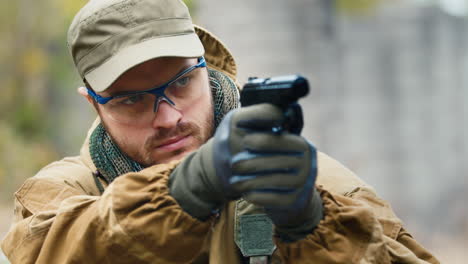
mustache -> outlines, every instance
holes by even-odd
[[[171,128],[161,128],[157,130],[154,134],[147,139],[145,143],[144,148],[148,151],[155,148],[165,141],[171,138],[181,136],[186,136],[192,134],[197,137],[201,130],[199,126],[194,123],[190,122],[183,122],[179,123],[175,127]]]

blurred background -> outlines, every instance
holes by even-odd
[[[389,201],[410,232],[444,263],[465,263],[468,258],[468,210],[466,204],[468,196],[468,106],[468,0],[265,0],[245,1],[187,0],[195,22],[213,32],[230,48],[238,63],[240,84],[250,76],[264,77],[299,73],[309,78],[312,90],[309,96],[301,101],[304,108],[306,125],[303,134],[321,150],[339,160],[374,187],[383,198]],[[25,179],[32,176],[43,166],[66,155],[76,155],[95,116],[92,110],[76,90],[81,83],[69,57],[66,45],[66,31],[74,15],[87,1],[83,0],[17,0],[3,2],[0,13],[0,239],[5,235],[11,223],[13,211],[13,194]],[[0,263],[9,263],[0,252]]]

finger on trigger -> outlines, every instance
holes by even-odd
[[[284,121],[284,114],[280,108],[271,104],[259,104],[239,109],[233,118],[234,123],[237,127],[241,128],[259,130],[267,130],[273,127],[278,127],[282,125]]]

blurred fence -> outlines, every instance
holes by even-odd
[[[199,0],[196,21],[215,33],[230,47],[238,62],[240,82],[245,82],[248,76],[264,77],[293,73],[300,73],[310,78],[312,92],[303,102],[306,126],[303,134],[317,145],[319,149],[331,155],[349,167],[367,182],[375,187],[380,195],[391,202],[395,210],[416,237],[431,248],[441,253],[441,244],[454,249],[458,247],[460,256],[451,253],[450,263],[462,263],[467,255],[461,251],[468,236],[468,214],[465,203],[468,197],[468,142],[467,138],[468,120],[468,24],[466,18],[450,16],[434,5],[420,5],[410,1],[367,1],[368,7],[354,8],[346,5],[354,1],[306,0],[219,1]]]

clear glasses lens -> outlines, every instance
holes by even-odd
[[[158,95],[146,92],[133,94],[117,97],[111,100],[106,104],[102,105],[110,117],[115,121],[128,124],[133,124],[146,123],[153,119],[155,114],[154,110],[159,108],[157,104],[168,103],[177,109],[183,109],[191,104],[203,94],[203,72],[201,68],[197,68],[187,73],[172,81],[164,91],[165,100],[158,100]]]

